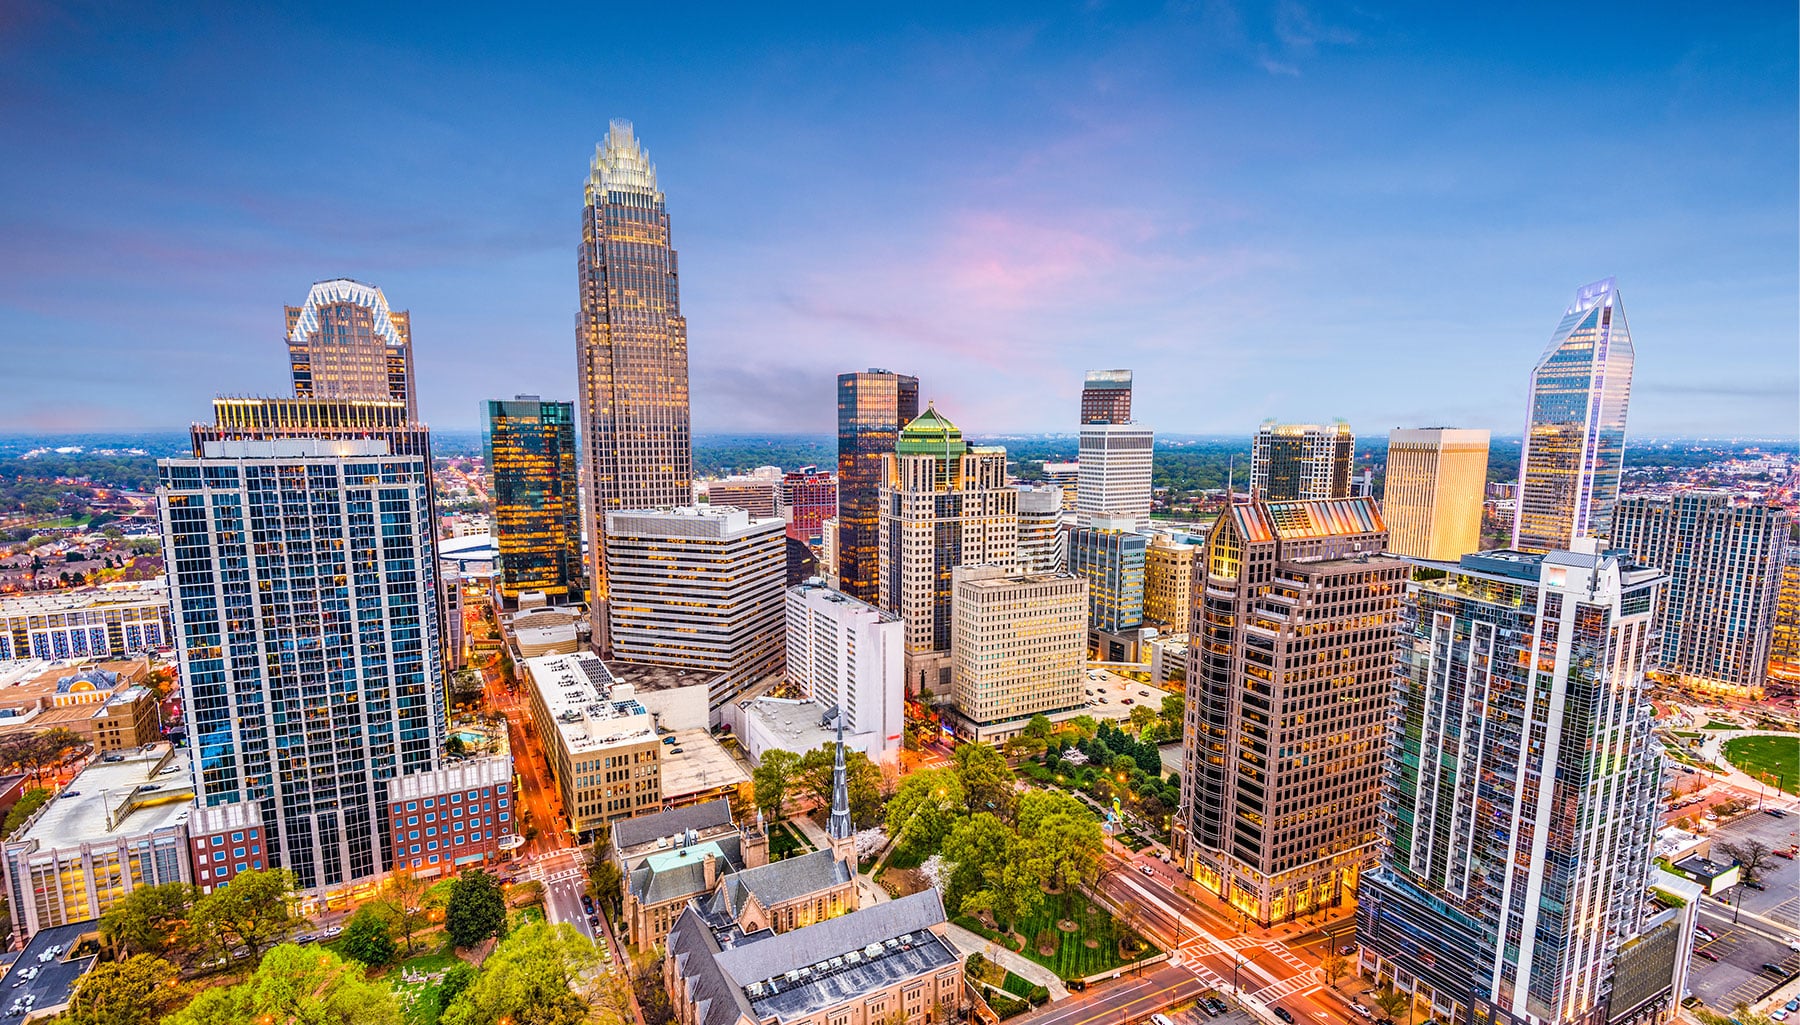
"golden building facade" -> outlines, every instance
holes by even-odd
[[[1083,669],[1086,650],[1089,583],[1081,577],[1046,574],[1014,575],[997,566],[967,566],[954,569],[952,668],[951,695],[960,717],[978,725],[979,741],[995,731],[980,728],[1014,723],[1014,732],[1033,716],[1069,710],[1083,705]]]
[[[1389,552],[1397,555],[1452,562],[1481,548],[1481,530],[1490,436],[1487,430],[1430,428],[1392,430],[1389,435],[1382,514],[1390,530]]]
[[[393,399],[404,403],[409,418],[418,418],[409,312],[390,310],[381,288],[348,279],[336,279],[314,283],[303,306],[286,307],[287,339],[295,396],[304,399]]]
[[[1200,546],[1185,538],[1159,533],[1152,535],[1146,550],[1144,619],[1160,625],[1167,632],[1183,633],[1187,631],[1191,614],[1193,565]]]
[[[579,598],[583,588],[576,443],[572,403],[544,401],[535,396],[519,396],[513,400],[491,400],[487,403],[486,464],[492,480],[496,538],[501,562],[500,591],[504,601],[515,604],[522,592],[540,592],[556,598]]]

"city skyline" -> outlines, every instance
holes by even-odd
[[[19,245],[0,291],[0,338],[27,400],[9,407],[0,430],[175,428],[211,394],[190,370],[203,359],[256,392],[276,394],[288,368],[265,311],[338,274],[372,284],[414,315],[423,420],[471,429],[503,337],[511,390],[572,399],[566,339],[576,300],[566,261],[572,185],[610,117],[631,117],[663,162],[690,276],[694,426],[699,432],[828,431],[835,373],[873,365],[935,368],[926,391],[980,434],[1063,429],[1083,370],[1102,365],[1204,367],[1211,400],[1192,404],[1185,373],[1141,380],[1136,413],[1166,434],[1244,434],[1262,419],[1346,418],[1366,433],[1439,422],[1516,435],[1526,382],[1520,366],[1545,343],[1544,318],[1575,283],[1613,275],[1632,293],[1642,356],[1632,421],[1637,436],[1775,435],[1795,422],[1792,69],[1790,13],[1743,19],[1712,11],[1641,20],[1621,35],[1601,12],[1560,14],[1557,33],[1461,11],[1402,28],[1392,15],[1286,4],[1266,10],[1211,7],[1189,16],[975,14],[917,24],[882,19],[831,30],[774,18],[750,27],[723,17],[680,26],[680,43],[721,58],[668,89],[673,27],[644,26],[619,88],[591,97],[579,26],[520,23],[494,41],[451,19],[395,48],[420,81],[391,95],[376,88],[359,56],[404,28],[387,14],[282,16],[159,27],[155,42],[129,14],[92,36],[47,9],[23,11],[4,51],[31,101],[6,108],[25,157],[6,172],[20,203],[0,216]],[[337,124],[345,145],[295,158],[287,124],[380,94],[367,125]],[[901,70],[890,85],[839,59],[810,62],[842,33]],[[334,54],[301,72],[269,57],[270,39]],[[122,105],[115,92],[161,72],[168,77]],[[404,159],[379,173],[365,157],[377,146]],[[215,75],[260,79],[252,89],[225,89]],[[1572,152],[1556,123],[1585,126]],[[221,59],[171,70],[200,48]],[[1411,388],[1382,387],[1403,366]],[[276,73],[239,76],[241,60]],[[102,183],[116,203],[87,202]],[[473,100],[449,110],[435,94]]]

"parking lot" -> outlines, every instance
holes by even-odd
[[[1729,1013],[1740,1003],[1754,1003],[1779,986],[1783,979],[1761,968],[1766,964],[1777,965],[1786,979],[1800,974],[1800,953],[1790,949],[1789,944],[1800,937],[1800,861],[1771,857],[1760,873],[1761,890],[1736,885],[1717,897],[1702,898],[1698,923],[1717,935],[1713,940],[1696,937],[1696,953],[1690,976],[1692,994],[1720,1013]],[[1791,811],[1784,819],[1757,813],[1719,828],[1713,836],[1715,860],[1724,858],[1718,844],[1754,839],[1775,850],[1800,842],[1800,815]]]

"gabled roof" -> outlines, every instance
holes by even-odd
[[[701,830],[729,825],[732,821],[729,801],[722,798],[713,801],[617,821],[611,826],[615,849],[624,850],[661,838],[685,833],[688,829]]]
[[[716,960],[721,948],[713,932],[694,905],[690,904],[673,925],[666,940],[667,955],[674,963],[676,971],[685,981],[688,992],[696,1008],[698,1025],[729,1025],[745,1017],[755,1017],[742,989],[721,970]]]
[[[764,908],[771,908],[805,896],[822,893],[851,881],[849,869],[829,848],[734,873],[725,879],[722,888],[733,916],[744,906],[748,896],[753,895]]]
[[[721,876],[728,874],[742,864],[741,839],[734,835],[719,838],[691,846],[658,853],[645,859],[632,869],[628,881],[631,892],[643,906],[658,905],[672,900],[702,896],[708,892],[705,880],[704,859],[709,853],[719,860],[715,870]]]
[[[726,975],[744,985],[768,979],[908,934],[925,932],[946,920],[941,900],[935,888],[920,893],[867,907],[855,912],[782,934],[776,942],[755,943],[722,951],[715,958]]]

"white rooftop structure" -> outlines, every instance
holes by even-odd
[[[97,760],[84,769],[59,795],[51,800],[12,841],[36,841],[40,849],[58,849],[105,842],[121,836],[146,834],[167,827],[185,824],[193,810],[188,752],[159,743],[146,750],[133,750],[114,762]]]
[[[632,743],[655,737],[655,725],[647,709],[637,700],[630,684],[616,683],[602,661],[588,654],[562,654],[529,659],[526,664],[529,678],[560,733],[565,747],[573,754],[591,752],[617,744]]]
[[[207,440],[203,442],[203,457],[207,459],[322,458],[358,456],[390,456],[388,440],[377,438],[340,439],[287,438],[271,440]]]
[[[512,760],[509,754],[452,761],[439,769],[397,777],[390,783],[388,801],[416,800],[445,793],[508,784],[512,775]]]
[[[385,296],[379,287],[350,279],[340,278],[315,283],[311,288],[289,337],[291,342],[304,342],[320,330],[318,311],[320,307],[340,303],[349,303],[373,310],[372,332],[390,346],[405,347],[406,343],[395,330]]]

